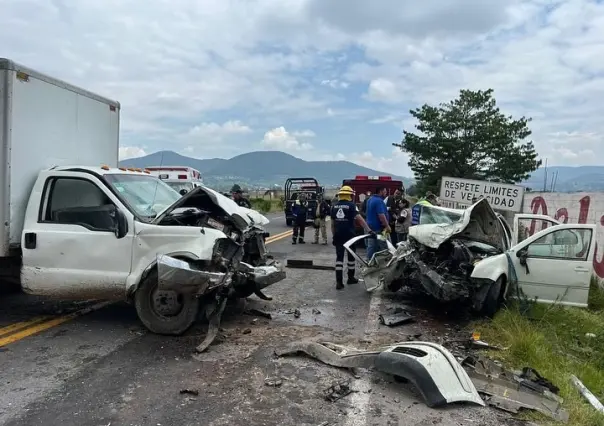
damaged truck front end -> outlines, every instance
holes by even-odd
[[[475,266],[486,258],[500,256],[496,266],[500,268],[505,259],[505,251],[508,245],[507,236],[498,216],[491,208],[486,200],[481,200],[466,210],[462,211],[432,207],[424,217],[424,222],[410,228],[408,241],[401,243],[396,247],[389,245],[388,249],[375,254],[371,262],[365,262],[361,270],[363,277],[371,283],[370,289],[382,286],[389,291],[396,291],[404,287],[410,287],[420,291],[442,302],[460,302],[471,306],[475,310],[486,315],[493,315],[497,309],[504,283],[489,279],[473,276]],[[350,248],[357,240],[371,236],[360,236],[344,245],[351,252]]]
[[[135,300],[139,316],[147,328],[156,333],[175,335],[181,334],[192,325],[201,309],[211,324],[205,342],[197,348],[200,352],[209,346],[216,336],[222,314],[228,300],[245,298],[253,294],[264,300],[272,300],[262,292],[266,287],[285,279],[285,272],[281,263],[273,259],[266,249],[264,225],[268,224],[268,219],[256,212],[238,207],[233,201],[210,189],[202,186],[188,193],[156,217],[153,224],[142,231],[138,236],[147,240],[166,238],[163,234],[170,233],[176,236],[185,233],[188,239],[194,238],[199,248],[190,247],[195,244],[188,241],[189,252],[195,251],[195,258],[158,250],[156,252],[153,269],[144,277],[135,293]]]

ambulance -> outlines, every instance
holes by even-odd
[[[172,166],[155,166],[151,167],[146,167],[145,170],[149,171],[151,175],[154,175],[171,187],[183,195],[195,188],[201,186],[203,182],[199,171],[190,167]]]

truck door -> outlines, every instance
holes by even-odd
[[[35,194],[38,187],[34,187],[33,194],[27,210],[22,238],[23,262],[21,277],[24,291],[35,294],[44,294],[67,298],[123,298],[126,290],[126,280],[130,272],[133,240],[133,218],[118,200],[99,179],[87,173],[55,172],[42,183],[35,184],[41,186],[41,203]],[[115,207],[125,214],[128,225],[126,235],[116,235]]]

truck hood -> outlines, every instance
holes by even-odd
[[[421,244],[431,248],[436,249],[446,241],[452,238],[457,238],[480,242],[490,245],[497,248],[502,252],[506,251],[505,244],[505,232],[495,212],[491,207],[486,199],[481,199],[463,212],[461,217],[458,221],[450,223],[440,223],[417,225],[410,227],[409,232],[409,236],[417,241]]]
[[[166,208],[156,216],[154,223],[158,223],[168,214],[174,210],[185,205],[193,196],[202,192],[209,196],[211,200],[225,212],[232,217],[237,226],[240,230],[244,230],[252,226],[264,226],[270,222],[265,216],[254,210],[242,207],[238,205],[231,199],[210,188],[201,185],[186,194],[170,206]]]

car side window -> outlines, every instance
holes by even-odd
[[[548,258],[570,260],[586,260],[588,255],[592,237],[592,231],[589,229],[562,229],[547,234],[528,245],[527,250],[528,257],[537,258]]]
[[[42,214],[42,221],[50,223],[80,225],[92,231],[112,232],[116,226],[112,216],[115,206],[105,193],[92,182],[84,179],[72,178],[53,178],[47,186],[45,197],[45,208]]]

